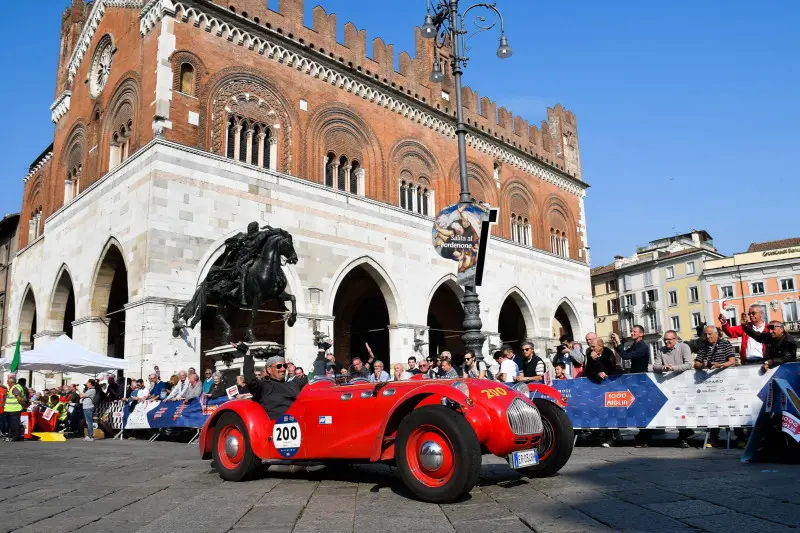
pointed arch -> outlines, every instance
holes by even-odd
[[[387,271],[370,256],[362,256],[343,263],[337,270],[333,276],[328,295],[327,309],[329,315],[334,316],[334,305],[337,292],[347,274],[359,267],[363,268],[377,284],[386,303],[390,324],[396,324],[404,321],[404,314],[400,303],[399,292]]]
[[[60,268],[56,276],[47,313],[47,320],[45,326],[45,330],[53,332],[63,332],[72,338],[72,327],[71,323],[75,320],[75,301],[73,280],[68,266],[64,263]]]
[[[473,160],[467,160],[467,172],[469,179],[470,193],[472,197],[479,201],[486,202],[493,206],[498,206],[497,191],[493,178],[483,166]],[[460,189],[460,183],[459,164],[457,160],[451,165],[449,173],[450,181],[455,185],[456,195]]]
[[[122,246],[116,238],[110,237],[104,246],[94,270],[92,285],[90,289],[90,316],[103,317],[107,314],[112,285],[117,272],[124,273],[127,293],[127,276],[128,270]],[[126,300],[130,297],[129,292],[126,296]]]
[[[428,329],[428,347],[429,355],[434,355],[446,350],[452,353],[462,354],[465,348],[459,332],[463,330],[464,313],[463,308],[463,289],[457,284],[455,275],[447,274],[435,283],[429,295],[424,315]]]
[[[553,319],[561,321],[562,319],[556,317],[564,317],[567,321],[573,337],[579,337],[583,332],[583,327],[580,321],[579,315],[574,305],[568,297],[562,297],[553,308],[549,316]],[[567,328],[567,324],[562,324],[566,330]]]
[[[553,249],[554,245],[545,243],[545,249],[566,257],[577,258],[576,246],[578,242],[577,235],[577,222],[567,203],[558,194],[550,194],[544,204],[542,214],[542,236],[554,235],[556,250]]]
[[[504,302],[510,298],[518,305],[522,314],[527,332],[529,337],[534,335],[537,330],[538,324],[533,306],[530,301],[520,287],[514,286],[507,290],[505,294],[499,299],[494,307],[497,311],[496,321],[498,321],[500,310]]]
[[[308,152],[303,173],[308,180],[325,184],[325,172],[324,167],[328,153],[332,152],[338,157],[347,156],[350,161],[357,160],[363,176],[363,192],[365,196],[388,202],[392,191],[390,180],[381,179],[384,175],[384,159],[380,141],[369,124],[353,109],[341,103],[334,103],[322,107],[313,115],[308,123],[304,136],[310,140],[311,148]]]
[[[453,273],[448,273],[440,278],[432,287],[428,295],[425,306],[425,310],[429,309],[435,293],[442,285],[446,285],[458,298],[460,302],[463,299],[464,291],[462,287],[457,283],[457,278]]]
[[[21,342],[26,343],[33,348],[33,337],[37,331],[37,302],[32,285],[28,283],[24,290],[20,305],[20,309],[17,321],[17,331],[21,338]]]

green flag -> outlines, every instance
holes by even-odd
[[[10,372],[16,373],[20,363],[20,349],[21,333],[19,334],[16,346],[15,353],[12,360],[10,368]]]

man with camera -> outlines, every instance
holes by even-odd
[[[559,340],[560,344],[556,348],[556,354],[553,359],[553,364],[563,363],[565,367],[565,374],[568,380],[577,377],[576,373],[580,374],[583,365],[586,359],[581,347],[580,343],[574,342],[568,335],[562,335]]]

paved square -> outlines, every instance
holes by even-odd
[[[199,460],[196,446],[168,442],[122,441],[70,441],[63,443],[7,443],[0,445],[0,533],[15,531],[37,533],[59,532],[257,533],[302,532],[428,533],[449,532],[594,532],[598,531],[665,532],[680,531],[796,533],[800,518],[797,488],[800,484],[800,466],[740,464],[741,451],[658,448],[577,448],[567,467],[556,477],[536,480],[523,479],[495,457],[485,457],[481,480],[466,501],[448,505],[425,504],[411,499],[389,466],[367,466],[294,472],[269,470],[257,480],[245,483],[224,483],[206,461]]]

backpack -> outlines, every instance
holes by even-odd
[[[494,376],[485,362],[481,361],[476,361],[476,367],[475,371],[478,375],[479,376],[481,368],[480,369],[481,364],[483,364],[485,372],[485,379],[490,380],[495,380]]]

